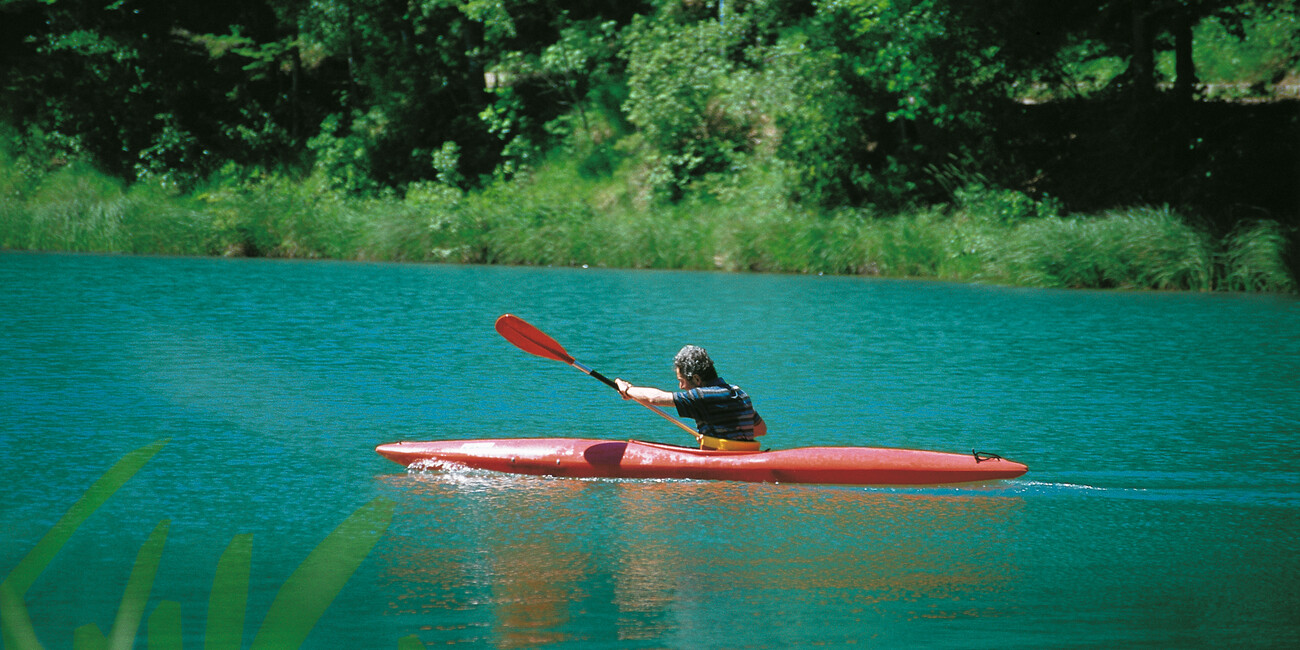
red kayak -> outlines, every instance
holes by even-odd
[[[858,485],[932,485],[1008,479],[1023,475],[1028,467],[991,454],[975,452],[968,454],[889,448],[844,447],[815,447],[762,451],[733,451],[705,450],[650,442],[560,438],[536,439],[494,439],[390,443],[377,446],[375,451],[402,466],[422,468],[465,468],[522,474],[580,478],[695,479],[759,482]]]

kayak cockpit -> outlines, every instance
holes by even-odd
[[[725,448],[705,449],[663,443],[659,443],[635,440],[629,440],[628,445],[637,445],[677,453],[683,452],[703,456],[742,456],[767,453],[756,447],[752,449],[729,449]],[[737,441],[725,441],[729,442],[739,442]]]

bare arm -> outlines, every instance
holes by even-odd
[[[621,379],[616,379],[615,382],[621,395],[626,399],[634,399],[640,402],[656,406],[674,406],[673,394],[656,388],[635,386]]]

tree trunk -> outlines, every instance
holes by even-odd
[[[462,26],[461,33],[464,50],[467,55],[466,60],[468,77],[465,90],[467,100],[476,112],[488,104],[485,89],[487,85],[486,70],[482,62],[477,54],[470,54],[480,52],[484,43],[485,35],[485,28],[483,23],[467,18],[461,18]]]
[[[1187,9],[1179,12],[1174,16],[1175,58],[1176,81],[1174,90],[1176,98],[1181,101],[1190,102],[1193,98],[1197,82],[1193,54],[1193,34],[1191,18]]]
[[[346,39],[348,79],[345,106],[351,108],[358,105],[357,98],[358,90],[357,73],[355,57],[355,40],[353,8],[352,0],[346,2]]]
[[[300,142],[300,114],[302,110],[300,103],[300,79],[302,74],[301,43],[301,32],[298,17],[294,15],[293,44],[289,53],[292,58],[290,94],[291,130],[291,139],[296,144]]]
[[[1130,75],[1133,85],[1134,97],[1140,100],[1150,98],[1155,92],[1154,52],[1152,38],[1150,0],[1131,0],[1132,16],[1131,20],[1132,34],[1132,51],[1130,67]]]

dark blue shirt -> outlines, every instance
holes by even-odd
[[[673,393],[674,404],[680,416],[695,419],[699,433],[712,437],[735,440],[754,440],[754,424],[758,417],[747,394],[739,387],[726,383],[721,377],[700,387]]]

